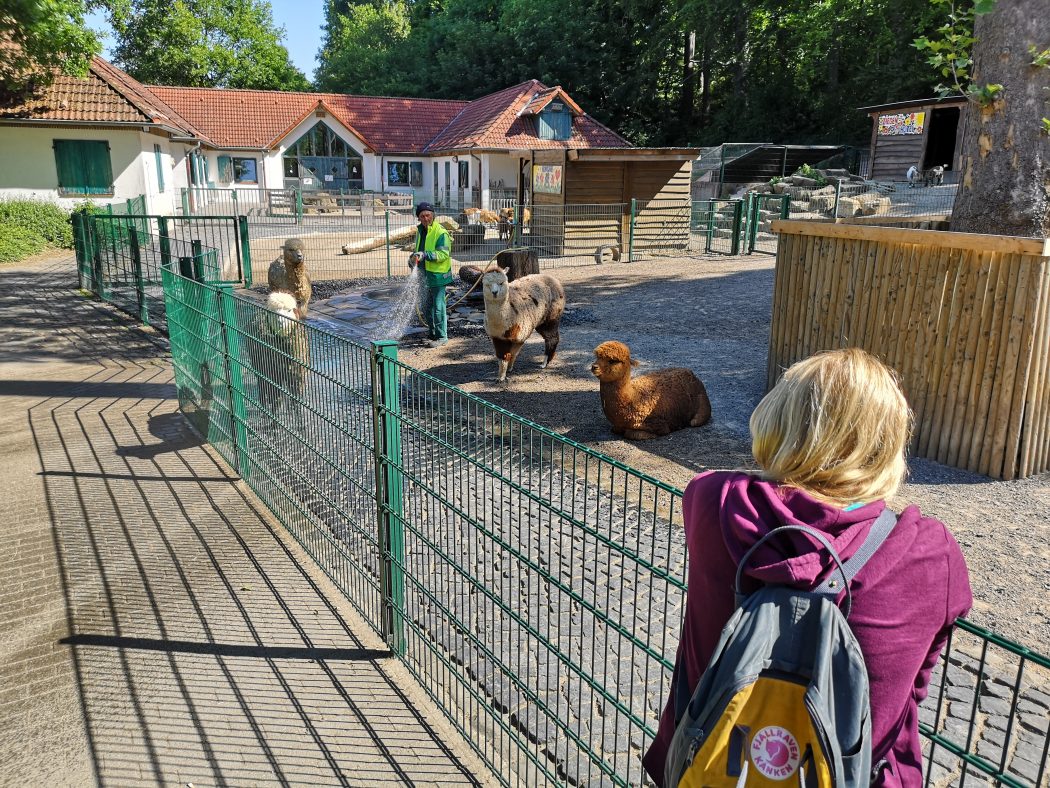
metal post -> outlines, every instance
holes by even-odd
[[[91,229],[91,236],[93,240],[93,294],[100,300],[105,300],[104,270],[102,258],[102,243],[100,242],[98,228],[95,220],[93,216],[89,216],[88,222]]]
[[[203,247],[202,242],[198,239],[191,240],[192,260],[192,278],[198,282],[204,282],[203,257]]]
[[[761,214],[762,198],[759,194],[749,193],[749,206],[747,230],[748,245],[747,254],[753,254],[757,241],[757,232]]]
[[[385,239],[386,261],[387,274],[388,278],[392,276],[390,238],[390,214],[389,210],[384,211],[385,231]]]
[[[232,213],[236,217],[239,213],[238,208],[238,204],[237,189],[231,189],[231,194],[233,210]]]
[[[188,216],[190,215],[189,188],[183,188],[181,191],[181,196],[183,215]]]
[[[302,189],[295,189],[295,199],[296,223],[300,225],[302,224],[303,214],[303,208]]]
[[[839,213],[839,207],[841,196],[841,179],[836,182],[835,197],[832,218],[837,220]]]
[[[179,263],[179,272],[182,277],[192,280],[194,278],[193,273],[193,257],[187,256],[178,257]]]
[[[711,252],[714,233],[717,200],[708,200],[707,217],[706,242],[705,250],[708,254]]]
[[[246,288],[252,287],[253,283],[248,218],[242,215],[237,217],[237,223],[240,246],[238,277],[242,279]]]
[[[790,219],[790,203],[791,199],[790,195],[786,194],[782,195],[781,208],[781,219]]]
[[[783,146],[782,168],[781,177],[786,177],[787,150],[787,146]]]
[[[171,258],[170,241],[168,221],[168,217],[160,216],[158,220],[160,255],[162,268],[171,269]]]
[[[731,254],[735,256],[740,253],[740,239],[743,211],[743,202],[739,200],[734,201],[733,224],[731,246]]]
[[[635,223],[637,208],[637,198],[631,198],[629,233],[628,254],[628,262],[634,262],[634,245]]]
[[[401,469],[400,390],[397,361],[397,342],[391,339],[372,343],[371,365],[372,369],[373,419],[376,470],[375,475],[378,510],[380,573],[380,586],[382,605],[382,633],[388,645],[395,654],[402,655],[405,650],[404,627],[404,569],[403,491]]]
[[[146,307],[144,288],[144,281],[142,269],[142,260],[139,233],[137,227],[131,226],[129,230],[133,269],[139,319],[143,324],[148,325],[149,321],[148,311]]]
[[[248,467],[247,415],[244,394],[236,304],[233,295],[233,283],[221,282],[214,285],[219,303],[218,313],[222,337],[224,378],[228,390],[235,445],[234,462],[236,471],[243,477]]]

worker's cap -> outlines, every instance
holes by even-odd
[[[415,215],[418,217],[421,213],[425,211],[429,211],[436,214],[436,208],[432,203],[423,201],[416,205],[415,210]]]

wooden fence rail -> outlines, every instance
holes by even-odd
[[[911,453],[1001,479],[1024,477],[1050,468],[1050,240],[808,222],[777,221],[772,230],[779,234],[767,378],[769,388],[792,363],[822,350],[856,345],[878,356],[897,371],[916,418]]]

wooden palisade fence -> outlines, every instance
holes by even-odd
[[[772,227],[780,236],[777,255],[767,378],[769,388],[789,365],[818,351],[848,346],[864,347],[897,370],[916,418],[911,453],[1001,479],[1024,477],[1050,468],[1050,241],[1011,237],[806,222],[777,221]]]

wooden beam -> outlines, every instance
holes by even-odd
[[[936,248],[947,248],[1041,256],[1050,256],[1050,239],[1043,239],[969,233],[959,233],[930,230],[876,227],[864,225],[854,225],[784,220],[777,220],[772,223],[772,232],[787,235],[817,236],[889,243],[919,244]]]

